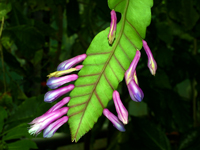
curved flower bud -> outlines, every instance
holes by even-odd
[[[57,68],[57,71],[65,70],[69,69],[75,65],[83,61],[87,56],[86,54],[81,54],[83,55],[79,55],[77,56],[67,60],[59,64]]]
[[[52,77],[48,80],[46,85],[51,89],[55,89],[63,85],[72,81],[73,81],[77,80],[78,76],[79,75],[73,74],[71,75],[69,75],[61,77]]]
[[[69,92],[74,89],[74,85],[72,84],[69,85],[64,87],[61,87],[61,88],[54,90],[50,91],[45,94],[44,99],[45,102],[49,102],[50,103],[54,101],[61,96]]]
[[[125,124],[129,123],[128,122],[128,112],[126,108],[124,106],[120,98],[120,96],[118,92],[118,91],[115,90],[113,93],[113,100],[115,105],[116,111],[117,111],[119,120],[120,120]]]
[[[137,50],[135,56],[128,69],[125,73],[125,78],[127,86],[128,85],[130,81],[131,81],[134,76],[134,74],[135,70],[140,58],[141,54],[139,50]]]
[[[124,132],[125,132],[125,129],[123,125],[114,114],[111,113],[108,109],[104,109],[103,112],[104,115],[112,122],[114,127],[118,129],[119,131]]]
[[[35,134],[37,135],[50,124],[62,116],[68,112],[68,107],[64,107],[56,111],[42,115],[43,116],[39,118],[41,119],[36,119],[36,121],[33,121],[29,124],[33,124],[30,128],[28,132],[33,135]]]
[[[149,47],[146,41],[144,40],[142,40],[143,44],[143,47],[148,57],[148,64],[147,65],[152,75],[155,75],[156,73],[157,68],[157,64]]]
[[[117,19],[116,12],[113,10],[110,12],[111,16],[110,31],[109,30],[108,38],[109,44],[112,44],[115,38],[116,30]]]
[[[46,128],[44,129],[43,136],[44,138],[48,138],[52,137],[57,130],[59,128],[65,123],[68,121],[68,117],[66,116],[63,117],[52,123]]]
[[[34,124],[38,122],[40,122],[49,117],[53,114],[50,113],[56,111],[69,102],[70,98],[71,97],[66,97],[64,98],[49,109],[46,113],[41,116],[36,118],[31,122],[28,124]]]
[[[141,89],[135,82],[136,81],[132,80],[128,83],[130,84],[127,84],[128,89],[130,96],[132,100],[137,102],[141,102],[144,97],[143,91]]]
[[[80,70],[83,66],[84,65],[80,65],[76,66],[76,67],[65,70],[60,71],[56,71],[52,73],[51,73],[48,75],[46,76],[50,78],[53,77],[57,77],[67,74],[71,73],[71,72]]]
[[[45,113],[49,113],[55,111],[59,109],[63,106],[69,102],[70,98],[71,97],[66,97],[64,98],[53,106]]]

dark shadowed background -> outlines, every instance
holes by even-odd
[[[147,67],[147,57],[143,49],[141,50],[142,56],[137,68],[137,74],[140,86],[145,94],[143,102],[139,103],[134,102],[130,99],[126,85],[124,81],[120,83],[118,89],[122,100],[129,112],[129,124],[125,126],[126,132],[122,133],[116,130],[113,126],[104,116],[100,117],[98,121],[90,132],[83,136],[78,143],[72,143],[68,124],[63,125],[51,139],[43,139],[41,134],[36,137],[28,135],[28,123],[48,110],[54,104],[48,104],[43,101],[44,95],[48,90],[46,85],[47,75],[56,70],[57,65],[61,62],[77,55],[85,53],[95,35],[106,28],[110,26],[110,11],[105,0],[0,0],[0,26],[2,26],[4,17],[4,22],[2,34],[0,38],[0,150],[27,150],[31,149],[50,150],[87,150],[91,149],[100,150],[200,150],[200,49],[200,0],[155,0],[152,10],[152,19],[151,24],[147,29],[147,34],[145,39],[148,43],[157,62],[158,66],[157,72],[155,77],[151,75]],[[107,106],[111,111],[116,114],[112,100]],[[120,14],[118,14],[118,20],[120,20]]]

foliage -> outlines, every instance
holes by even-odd
[[[43,94],[49,89],[45,86],[46,80],[46,75],[55,70],[56,66],[62,61],[70,58],[76,55],[85,53],[88,48],[87,54],[98,52],[102,53],[105,51],[116,53],[116,57],[123,54],[117,54],[118,50],[117,43],[122,28],[125,8],[124,4],[120,4],[117,11],[122,13],[117,15],[119,21],[118,24],[117,37],[111,47],[107,42],[107,37],[110,21],[110,9],[112,9],[115,2],[103,0],[70,0],[66,1],[62,0],[18,0],[2,0],[0,3],[0,27],[3,23],[1,19],[5,18],[0,43],[0,54],[1,58],[0,71],[0,149],[37,149],[36,143],[31,140],[33,138],[27,133],[28,123],[34,118],[42,114],[52,106],[43,102]],[[129,110],[129,123],[126,127],[126,133],[120,133],[109,124],[103,116],[98,119],[91,131],[82,138],[87,138],[85,145],[89,144],[92,147],[101,134],[108,140],[107,149],[136,149],[147,149],[159,150],[163,149],[194,150],[199,149],[200,145],[199,141],[200,135],[199,125],[200,121],[199,101],[200,65],[200,23],[200,0],[156,0],[151,10],[152,14],[152,22],[145,32],[150,20],[142,18],[146,16],[145,11],[137,12],[128,12],[127,15],[132,19],[136,19],[131,23],[136,27],[136,23],[141,23],[139,27],[140,34],[147,41],[153,53],[158,65],[158,69],[155,77],[151,76],[146,66],[147,62],[147,58],[145,52],[141,50],[142,56],[137,69],[137,73],[140,85],[145,95],[142,103],[135,103],[130,100],[125,82],[113,82],[114,89],[117,88],[125,105]],[[138,39],[138,35],[133,33],[129,39],[133,40],[140,49],[142,46]],[[114,107],[112,101],[104,100],[105,105],[115,114]],[[134,56],[135,50],[133,48],[126,50],[131,60]],[[58,131],[70,134],[67,125]],[[78,75],[87,74],[89,68],[85,67]],[[84,62],[85,65],[95,59],[90,56]],[[124,65],[126,70],[130,61],[126,61]],[[118,74],[122,81],[124,71]],[[78,85],[81,84],[81,78],[74,84]],[[146,6],[140,4],[138,8],[141,9]],[[102,57],[108,63],[106,55]],[[107,84],[104,77],[102,83]],[[76,88],[71,94],[72,97],[75,93]],[[148,4],[148,12],[151,5],[152,4]],[[130,43],[123,42],[123,46]],[[99,114],[101,114],[102,108],[100,107]],[[136,18],[143,19],[139,22]],[[113,91],[109,88],[107,92]],[[73,120],[69,121],[70,125]],[[130,0],[131,3],[135,2]]]

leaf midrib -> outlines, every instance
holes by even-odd
[[[81,124],[85,113],[84,113],[86,109],[87,108],[92,96],[96,90],[97,84],[98,86],[99,81],[104,73],[106,68],[108,65],[110,61],[113,56],[116,49],[119,44],[120,40],[124,30],[126,15],[129,2],[129,0],[127,0],[127,3],[125,8],[124,15],[122,15],[122,24],[121,29],[119,33],[119,37],[115,39],[117,40],[116,41],[111,51],[111,53],[102,70],[100,74],[98,80],[97,78],[97,82],[96,82],[92,91],[89,98],[88,98],[85,108],[80,112],[84,112],[83,113],[80,120],[78,127],[74,136],[72,142],[75,140],[76,142],[76,137],[77,135]],[[104,109],[104,107],[102,103],[101,104],[101,100],[100,103],[103,109]],[[98,101],[100,100],[97,97]],[[116,7],[119,3],[115,6]],[[122,2],[121,0],[120,4]],[[73,116],[72,114],[71,117]]]

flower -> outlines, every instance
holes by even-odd
[[[52,123],[46,128],[45,128],[43,133],[43,137],[48,138],[52,137],[59,127],[61,126],[68,121],[68,116],[65,116]]]
[[[108,39],[110,46],[112,44],[115,38],[116,30],[117,19],[116,12],[113,10],[110,12],[111,16],[110,30],[108,35]]]
[[[44,101],[50,103],[54,101],[61,96],[69,92],[74,89],[74,85],[72,84],[70,84],[70,85],[62,87],[58,89],[47,92],[44,97]]]
[[[115,115],[111,113],[108,109],[105,108],[103,111],[103,114],[112,122],[114,127],[118,129],[119,131],[124,132],[125,132],[125,129],[123,125]]]
[[[63,75],[68,74],[74,71],[78,71],[78,70],[82,69],[83,65],[80,65],[76,66],[76,67],[65,70],[57,71],[54,72],[49,74],[49,75],[46,76],[50,78],[53,77],[58,77]]]
[[[57,70],[58,71],[65,70],[69,69],[75,65],[83,61],[87,56],[86,54],[81,54],[83,55],[79,55],[70,59],[63,62],[58,65]]]
[[[144,94],[140,87],[136,84],[134,80],[131,80],[128,85],[127,85],[130,96],[132,100],[137,102],[141,102],[144,97]]]
[[[136,54],[128,69],[125,73],[125,78],[129,93],[130,96],[132,100],[137,102],[141,102],[144,96],[143,92],[139,86],[138,81],[136,74],[136,67],[139,61],[141,54],[139,50],[138,51],[137,49]]]
[[[59,109],[63,106],[69,102],[70,98],[71,97],[66,97],[64,98],[60,101],[57,103],[46,112],[47,113],[49,113],[55,111]]]
[[[45,114],[33,120],[30,124],[32,124],[32,125],[29,130],[28,132],[32,135],[36,134],[37,135],[44,129],[48,127],[51,123],[58,119],[68,112],[68,107],[64,107],[62,108],[57,110],[49,113],[45,113]]]
[[[117,111],[119,120],[120,120],[125,124],[129,123],[128,122],[128,111],[127,110],[122,103],[121,98],[120,100],[120,96],[118,92],[118,91],[115,90],[113,93],[113,100],[115,105],[116,111]]]
[[[61,77],[52,77],[48,80],[46,85],[51,89],[55,89],[58,88],[58,87],[63,85],[69,82],[77,80],[78,76],[79,75],[73,74],[71,75],[69,75]]]
[[[136,72],[134,75],[134,73],[136,69],[136,67],[139,61],[141,54],[139,50],[138,51],[137,49],[136,54],[134,58],[129,67],[125,73],[126,84],[128,84],[133,78],[134,76],[135,78]]]
[[[49,109],[46,113],[41,116],[34,119],[30,124],[33,124],[44,120],[46,118],[44,117],[48,115],[46,114],[48,114],[55,111],[59,109],[63,106],[69,102],[70,98],[71,97],[67,97],[63,98],[60,102],[57,103]]]
[[[65,61],[60,64],[55,72],[51,73],[48,75],[50,79],[47,82],[47,86],[52,89],[55,89],[55,90],[50,91],[45,94],[44,99],[45,102],[50,102],[50,103],[54,101],[61,96],[65,94],[74,89],[74,85],[72,84],[56,89],[61,86],[72,81],[75,81],[78,77],[78,75],[74,74],[70,75],[66,75],[72,72],[75,71],[82,69],[83,65],[79,65],[73,68],[72,67],[77,64],[84,60],[87,56],[86,54],[81,54],[83,55],[80,55]],[[43,129],[44,131],[43,136],[46,137],[52,137],[55,132],[56,132],[58,128],[68,121],[68,116],[62,116],[67,113],[69,108],[67,107],[62,107],[69,102],[70,98],[71,97],[66,97],[52,107],[45,113],[41,116],[34,119],[30,124],[32,124],[28,132],[31,134],[39,134]],[[61,76],[63,77],[58,77]]]
[[[151,73],[151,74],[155,76],[157,68],[157,64],[149,47],[148,46],[147,42],[144,40],[142,40],[143,44],[143,47],[148,57],[148,64],[147,65]]]

